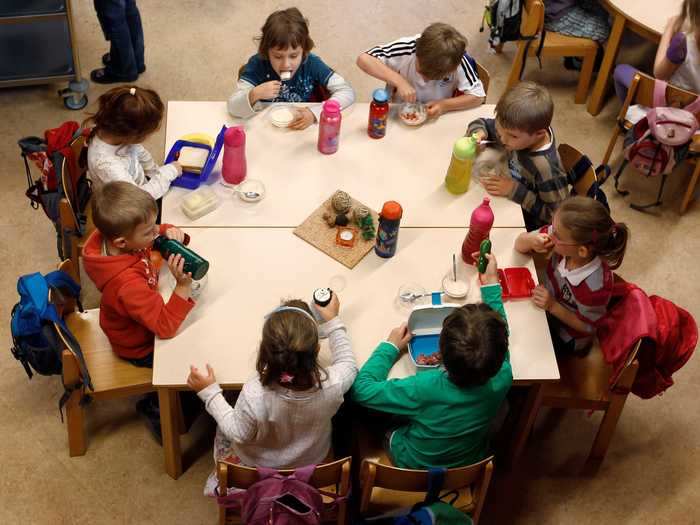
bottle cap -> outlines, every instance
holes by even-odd
[[[323,112],[327,113],[332,115],[340,113],[340,104],[335,100],[328,100],[323,103]]]
[[[390,220],[396,220],[401,218],[403,210],[401,206],[398,202],[394,201],[386,201],[383,206],[381,213],[381,217]]]
[[[314,302],[320,306],[325,306],[329,304],[331,299],[332,295],[330,288],[319,288],[313,291],[313,298]]]
[[[378,88],[373,91],[372,96],[374,101],[378,103],[384,103],[388,101],[388,94],[386,90],[382,88]]]
[[[482,202],[481,206],[485,206],[490,207],[490,198],[488,197],[484,197]]]
[[[245,144],[245,132],[242,126],[233,126],[228,128],[227,128],[224,134],[224,141],[227,146],[239,146]]]
[[[454,156],[461,160],[465,160],[469,158],[473,158],[476,154],[477,144],[474,138],[470,137],[462,137],[456,141],[453,148],[453,152]]]

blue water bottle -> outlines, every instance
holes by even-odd
[[[397,201],[386,201],[383,206],[379,217],[375,248],[375,252],[379,257],[388,258],[394,256],[397,248],[400,220],[402,216],[402,207]]]

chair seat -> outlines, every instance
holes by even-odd
[[[547,32],[542,52],[543,55],[550,55],[559,56],[563,53],[567,56],[582,56],[589,53],[597,53],[598,45],[592,40],[584,38],[574,37],[554,32]],[[536,39],[531,45],[528,51],[528,56],[535,56],[539,46],[539,39]]]
[[[109,393],[109,397],[128,395],[131,390],[135,394],[143,393],[152,389],[152,369],[135,366],[115,355],[107,338],[99,324],[99,309],[91,309],[81,313],[76,312],[68,315],[66,321],[68,327],[80,344],[95,391],[90,393],[98,397],[102,393]]]
[[[599,403],[603,408],[609,400],[609,380],[613,370],[605,361],[597,340],[586,357],[579,357],[572,355],[557,355],[557,362],[560,373],[560,382],[545,383],[543,390],[543,404],[547,406],[593,408]]]
[[[417,503],[422,502],[425,497],[425,492],[415,492],[397,491],[386,489],[379,487],[375,487],[372,491],[372,498],[368,509],[367,516],[375,516],[400,509],[410,508]],[[474,509],[474,502],[472,493],[469,486],[459,490],[459,496],[453,505],[457,509],[465,513],[472,513]]]

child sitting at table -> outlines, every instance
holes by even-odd
[[[151,261],[151,251],[154,238],[160,234],[187,244],[189,237],[177,228],[166,224],[156,225],[157,206],[152,196],[132,183],[121,181],[107,182],[92,195],[92,217],[96,229],[88,238],[82,252],[85,271],[101,292],[100,313],[100,326],[109,340],[115,354],[137,366],[153,367],[154,337],[172,338],[194,305],[191,295],[191,274],[183,272],[184,260],[180,255],[171,255],[166,262],[177,284],[168,301],[164,301],[158,290],[158,270]],[[157,396],[151,394],[137,403],[137,411],[145,418],[152,433],[160,442],[160,424]]]
[[[420,34],[408,37],[404,37],[384,45],[375,46],[360,55],[357,60],[357,65],[366,73],[386,83],[389,92],[394,100],[399,99],[405,102],[420,102],[426,104],[429,117],[437,117],[446,112],[471,108],[482,104],[486,95],[476,69],[476,61],[466,53],[467,39],[453,27],[444,23],[432,23]]]
[[[667,22],[656,54],[653,71],[655,78],[666,81],[675,86],[696,93],[700,93],[700,0],[684,0],[681,7],[680,14],[670,17]],[[633,66],[626,64],[619,64],[614,71],[614,84],[616,93],[623,103],[630,85],[637,71]]]
[[[488,140],[506,148],[511,177],[481,176],[480,182],[490,195],[505,197],[521,205],[527,230],[532,230],[549,223],[553,213],[559,203],[569,196],[569,185],[567,175],[562,166],[551,124],[553,113],[553,102],[549,93],[545,88],[533,82],[521,82],[505,92],[495,107],[495,119],[481,118],[470,123],[466,135],[475,135],[479,142]]]
[[[481,294],[483,303],[468,304],[458,308],[444,320],[439,341],[439,350],[443,366],[424,370],[408,378],[387,380],[390,369],[406,350],[412,335],[405,324],[393,329],[386,341],[381,342],[360,371],[352,389],[353,399],[361,405],[402,418],[402,422],[386,434],[385,448],[393,464],[401,468],[420,469],[428,467],[455,467],[468,465],[481,460],[488,455],[490,428],[512,384],[512,374],[508,350],[508,331],[495,256],[488,254],[489,262],[482,279]]]
[[[207,374],[203,373],[193,366],[187,381],[190,388],[198,393],[208,412],[216,421],[218,426],[214,446],[214,459],[278,469],[294,468],[323,462],[331,452],[331,419],[338,410],[357,373],[357,367],[345,326],[338,316],[340,306],[337,294],[333,293],[330,303],[324,307],[314,305],[324,322],[319,326],[306,303],[300,300],[287,300],[265,317],[256,365],[257,375],[245,383],[233,408],[224,397],[222,389],[216,382],[213,369],[207,364]],[[326,370],[318,364],[319,332],[329,337],[332,363]],[[212,495],[217,482],[214,471],[206,482],[205,495]]]
[[[515,243],[515,249],[521,252],[551,253],[547,267],[545,286],[539,285],[533,293],[533,304],[547,312],[556,349],[583,355],[590,349],[595,331],[595,323],[606,314],[608,305],[612,295],[613,279],[612,271],[620,266],[623,260],[629,236],[629,230],[625,224],[613,221],[606,207],[595,199],[576,195],[564,201],[555,213],[552,224],[539,230],[520,234]]]
[[[84,122],[84,125],[94,124],[88,143],[87,163],[89,176],[92,181],[94,190],[98,190],[103,184],[112,181],[125,181],[136,185],[148,193],[155,199],[160,199],[168,190],[172,181],[182,174],[182,167],[177,161],[159,167],[151,155],[141,143],[159,129],[164,113],[164,105],[158,94],[152,90],[129,85],[114,88],[101,95],[98,100],[98,111]]]
[[[355,98],[354,90],[346,80],[328,66],[317,55],[309,53],[315,45],[310,36],[307,21],[296,7],[273,12],[265,21],[259,41],[258,52],[250,58],[240,72],[236,89],[228,101],[228,111],[232,116],[247,118],[264,107],[263,102],[320,102],[328,98],[336,100],[343,110],[351,105]],[[297,130],[305,129],[319,119],[321,108],[320,104],[303,108],[296,108],[294,118],[287,127]]]

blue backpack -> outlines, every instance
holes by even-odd
[[[21,363],[30,379],[34,376],[32,371],[42,375],[57,375],[62,373],[62,352],[65,344],[76,356],[82,377],[82,383],[66,390],[58,403],[60,412],[72,391],[78,388],[93,388],[82,351],[79,344],[59,314],[55,304],[49,302],[49,289],[53,290],[58,300],[62,302],[66,295],[76,300],[80,311],[83,311],[79,301],[80,287],[72,278],[62,271],[54,271],[43,276],[39,273],[28,274],[19,278],[17,285],[20,301],[13,307],[11,315],[12,354]],[[84,395],[83,402],[89,399]]]

